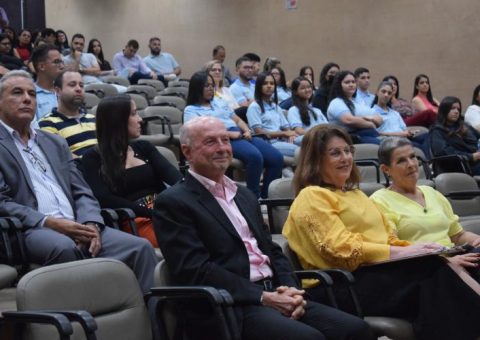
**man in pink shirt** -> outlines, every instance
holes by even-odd
[[[181,148],[191,167],[184,180],[163,192],[157,199],[153,216],[156,235],[171,274],[173,283],[179,285],[204,285],[227,290],[233,297],[235,304],[235,312],[242,339],[370,339],[370,330],[363,320],[335,309],[307,300],[287,260],[278,246],[274,244],[264,226],[257,199],[247,188],[237,185],[224,175],[232,160],[232,152],[228,135],[223,123],[214,117],[198,117],[187,122],[180,131]],[[207,311],[195,317],[197,323],[189,322],[188,331],[194,333],[194,339],[215,339],[219,337],[211,323]]]

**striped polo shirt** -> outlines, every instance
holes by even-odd
[[[97,144],[95,129],[96,129],[95,116],[91,114],[83,112],[75,117],[68,117],[58,111],[55,107],[51,113],[44,117],[39,121],[39,125],[42,130],[59,135],[65,138],[72,153],[77,157],[81,157],[93,146]]]

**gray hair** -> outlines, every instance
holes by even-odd
[[[402,137],[388,137],[383,139],[379,147],[378,152],[378,157],[380,164],[384,164],[390,166],[391,162],[391,158],[393,153],[397,148],[409,145],[413,147],[412,142],[406,138]]]
[[[196,117],[184,123],[179,132],[179,139],[181,144],[192,145],[192,136],[196,133],[193,131],[197,130],[199,126],[206,124],[210,124],[216,122],[221,122],[219,119],[211,116],[203,116],[199,117]]]
[[[13,70],[6,73],[5,74],[1,79],[0,77],[0,97],[3,96],[4,86],[5,88],[5,83],[8,79],[16,77],[20,77],[28,79],[32,81],[33,84],[33,79],[31,75],[27,72],[23,70]]]

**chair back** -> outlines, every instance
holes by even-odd
[[[464,173],[443,173],[435,177],[435,188],[439,191],[449,200],[452,206],[454,213],[461,217],[476,215],[480,215],[480,192],[476,180],[470,176]]]
[[[354,162],[355,161],[360,173],[361,182],[375,182],[380,183],[382,178],[378,162],[378,145],[374,144],[355,144]]]
[[[144,111],[148,106],[148,102],[145,96],[139,94],[133,93],[128,93],[128,94],[130,97],[135,103],[137,111]]]
[[[126,87],[130,86],[130,81],[127,79],[122,77],[116,76],[106,76],[101,79],[106,83],[120,85]]]
[[[154,98],[153,103],[153,105],[164,106],[172,106],[178,108],[182,113],[186,105],[186,101],[183,98],[174,96],[168,96],[158,95]]]
[[[89,84],[85,85],[85,89],[84,87],[86,93],[92,93],[94,94],[101,99],[102,98],[117,95],[118,93],[117,89],[112,85],[111,84],[101,83],[92,83],[94,84]]]
[[[156,95],[157,93],[156,89],[154,87],[147,85],[130,85],[127,89],[126,93],[132,93],[139,94],[145,97],[148,101],[150,103]]]
[[[178,109],[174,107],[166,106],[150,106],[145,109],[145,116],[158,116],[167,118],[169,122],[172,129],[173,134],[178,134],[181,126],[183,125],[183,112]],[[152,125],[152,133],[161,133],[163,131],[155,130],[155,125]]]
[[[151,326],[139,284],[134,274],[125,264],[116,260],[101,258],[97,258],[54,265],[43,267],[27,273],[20,281],[17,288],[17,305],[19,311],[44,309],[71,310],[84,310],[92,314],[98,326],[96,333],[98,340],[114,339],[118,340],[143,339],[151,339]],[[26,327],[25,339],[34,340],[39,339],[54,339],[52,328],[44,325],[35,325]],[[83,339],[81,329],[74,326],[74,334],[73,339]]]
[[[271,199],[290,198],[294,198],[294,194],[292,184],[292,178],[282,178],[274,180],[270,184],[268,191],[268,198]],[[270,230],[272,234],[281,234],[283,227],[288,216],[290,206],[277,206],[271,208],[271,221]]]
[[[168,87],[183,87],[188,88],[189,86],[189,81],[183,80],[173,80],[168,82]]]
[[[84,105],[87,110],[91,110],[93,107],[97,106],[100,101],[100,98],[95,95],[96,94],[86,92],[84,95]]]
[[[178,161],[173,151],[165,147],[160,146],[156,146],[156,148],[160,153],[163,157],[164,157],[178,170],[179,170],[179,166]]]
[[[140,79],[137,84],[140,85],[147,85],[152,87],[155,88],[156,92],[159,92],[165,89],[165,86],[163,82],[159,80],[151,79]]]
[[[158,94],[165,96],[165,95],[176,96],[180,97],[185,100],[187,99],[188,95],[188,88],[184,87],[167,87],[162,91]]]

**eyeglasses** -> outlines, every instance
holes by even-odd
[[[204,85],[204,88],[208,89],[209,88],[213,89],[214,88],[214,84],[208,83]]]
[[[211,72],[222,72],[222,69],[217,68],[213,68],[212,67]]]
[[[63,63],[65,62],[61,59],[56,59],[52,61],[52,65],[53,64],[57,66],[65,64]]]
[[[327,152],[329,157],[331,157],[335,159],[339,159],[342,155],[349,156],[354,154],[355,152],[355,147],[351,145],[349,145],[342,149],[343,148],[339,148],[329,149]]]
[[[10,46],[13,45],[9,42],[1,42],[0,45],[6,46]]]
[[[25,152],[29,155],[29,159],[31,163],[44,173],[48,172],[47,171],[47,169],[45,165],[38,154],[33,151],[29,146],[22,150]]]

